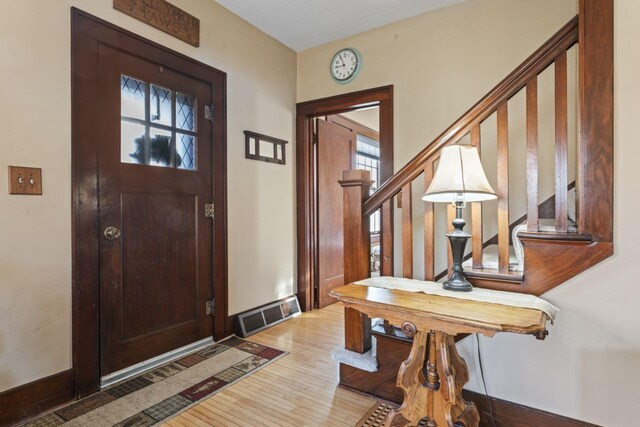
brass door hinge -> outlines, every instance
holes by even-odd
[[[204,108],[204,115],[206,120],[213,121],[214,110],[214,106],[212,105],[205,105]]]
[[[215,299],[213,299],[206,302],[206,315],[216,316],[215,315]]]
[[[206,204],[205,205],[205,217],[214,219],[215,217],[214,203],[208,203]]]

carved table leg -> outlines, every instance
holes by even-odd
[[[404,396],[404,401],[400,408],[391,411],[386,420],[385,427],[396,427],[415,426],[426,415],[425,411],[427,408],[429,389],[423,386],[420,378],[424,364],[427,351],[427,342],[428,332],[420,331],[415,332],[415,326],[411,325],[414,329],[411,332],[405,323],[402,330],[410,336],[414,332],[412,348],[408,359],[401,364],[397,379],[397,386],[403,390]]]
[[[441,332],[436,332],[436,340],[438,356],[438,370],[441,380],[441,387],[440,394],[443,401],[444,417],[448,426],[461,425],[468,427],[475,427],[479,425],[479,413],[474,403],[465,401],[462,397],[461,393],[464,386],[469,380],[468,368],[464,360],[457,352],[455,344],[454,337]]]
[[[391,411],[385,423],[385,427],[399,427],[416,426],[422,418],[427,418],[427,426],[432,427],[456,426],[475,427],[479,426],[479,414],[474,404],[462,400],[461,390],[468,380],[468,371],[465,363],[456,350],[453,337],[441,332],[416,331],[414,324],[404,323],[403,331],[414,338],[409,358],[401,364],[396,385],[404,391],[404,401],[400,408]]]

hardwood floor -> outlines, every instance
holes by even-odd
[[[289,427],[310,426],[354,426],[375,403],[374,399],[338,388],[338,364],[330,358],[331,351],[344,343],[343,308],[342,304],[335,304],[326,308],[307,313],[250,337],[252,341],[288,351],[290,354],[197,405],[166,423],[165,426],[181,427],[190,426],[256,426]]]

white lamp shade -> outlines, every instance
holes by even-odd
[[[475,147],[462,145],[451,145],[442,149],[437,170],[430,186],[422,198],[423,200],[433,202],[444,202],[451,203],[462,195],[464,202],[477,202],[498,198],[488,181],[484,172],[478,152]]]

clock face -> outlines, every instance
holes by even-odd
[[[359,71],[361,64],[361,58],[359,54],[355,49],[349,48],[345,48],[336,53],[332,59],[330,67],[331,74],[334,80],[339,83],[346,83],[354,79]]]

